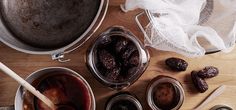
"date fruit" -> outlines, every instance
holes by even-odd
[[[166,59],[166,61],[165,62],[167,66],[173,70],[178,71],[185,71],[187,69],[188,65],[188,64],[185,60],[178,58],[173,57]]]
[[[129,64],[133,66],[138,66],[139,62],[139,52],[138,51],[134,51],[131,56],[129,60]]]
[[[140,61],[140,57],[138,49],[134,42],[133,42],[129,39],[123,36],[115,35],[107,37],[102,37],[102,38],[97,46],[97,62],[95,63],[98,70],[102,76],[103,76],[108,80],[112,82],[122,82],[127,80],[135,75],[139,65]]]
[[[212,66],[208,66],[198,72],[198,76],[202,78],[211,78],[216,76],[220,73],[219,72],[218,68]]]
[[[99,47],[103,48],[109,45],[112,41],[111,37],[106,36],[104,37],[102,38],[104,39],[101,39]]]
[[[131,69],[130,67],[126,75],[123,76],[127,78],[132,77],[132,75],[134,75],[137,69],[137,67],[132,67]]]
[[[202,93],[203,93],[208,90],[208,85],[204,79],[199,77],[198,74],[198,72],[196,71],[192,71],[191,73],[191,77],[194,85],[199,92]]]
[[[108,80],[115,81],[117,80],[120,74],[121,69],[119,68],[121,67],[116,67],[110,70],[107,70],[106,77]]]
[[[118,40],[115,45],[115,49],[116,53],[122,53],[120,52],[124,51],[128,44],[128,41],[126,39],[122,38]]]
[[[121,54],[121,58],[124,60],[128,60],[132,53],[137,50],[137,48],[133,43],[129,43],[127,47],[123,53]]]
[[[112,69],[116,66],[116,62],[114,57],[111,55],[113,54],[111,54],[107,51],[103,49],[99,51],[98,50],[98,54],[100,62],[101,62],[104,67],[104,68],[108,69]]]

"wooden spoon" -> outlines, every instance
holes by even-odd
[[[221,95],[224,91],[226,88],[226,86],[225,85],[221,85],[221,86],[217,88],[214,92],[209,95],[211,96],[209,96],[198,106],[193,110],[202,110],[202,108],[217,97]]]
[[[1,62],[0,63],[0,70],[2,71],[15,80],[20,84],[34,95],[43,102],[50,108],[53,110],[56,110],[57,108],[51,100],[49,99],[44,95],[35,89],[33,86],[23,79],[10,69]]]

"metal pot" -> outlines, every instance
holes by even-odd
[[[52,1],[40,0],[42,1],[34,0],[30,0],[26,1],[22,0],[16,0],[10,1],[6,0],[2,0],[0,3],[1,16],[0,23],[0,38],[1,42],[2,42],[10,47],[19,51],[31,54],[48,54],[52,55],[52,59],[61,61],[63,62],[62,58],[64,57],[64,54],[68,53],[76,49],[86,42],[98,28],[103,20],[107,11],[108,5],[109,0],[90,1],[100,3],[97,5],[98,9],[96,14],[86,28],[82,29],[79,27],[72,27],[73,25],[78,26],[74,23],[77,23],[82,25],[84,24],[80,22],[87,22],[85,17],[83,19],[84,21],[80,21],[78,17],[82,16],[86,16],[89,13],[81,11],[81,16],[75,12],[80,11],[80,5],[82,4],[87,6],[91,4],[86,1],[76,0],[72,0],[76,3],[69,1],[60,1],[60,5],[58,1]],[[58,42],[57,40],[58,36],[62,35],[61,36],[61,42],[65,42],[63,40],[74,35],[72,40],[66,44],[50,48],[46,46],[42,48],[42,47],[35,46],[23,41],[17,37],[21,35],[23,38],[27,37],[34,40],[33,44],[42,42],[42,45],[46,41],[54,42]],[[75,5],[76,9],[72,13],[68,13],[68,10]],[[54,28],[58,29],[54,33],[49,29]],[[39,35],[45,38],[44,41],[40,41]],[[39,30],[34,31],[31,26],[33,25]],[[31,15],[31,14],[40,13],[41,10],[43,12],[36,17],[36,15]],[[22,16],[18,13],[26,14],[21,18],[18,18],[18,16]],[[72,4],[69,6],[67,6],[66,2],[70,2]],[[40,28],[40,22],[45,22],[44,23]],[[78,35],[76,29],[81,31]],[[40,33],[43,28],[45,33]],[[27,7],[23,6],[27,3]],[[60,34],[63,30],[63,35]],[[77,15],[71,17],[70,15]],[[43,19],[37,20],[41,17]],[[44,35],[51,35],[49,36],[42,36]],[[67,17],[73,18],[72,20]],[[60,20],[60,23],[56,22]],[[70,25],[72,25],[68,26],[68,21]],[[64,24],[64,27],[60,26]],[[53,40],[52,37],[56,37]],[[39,21],[39,22],[34,22],[38,20]],[[28,24],[24,23],[27,22]],[[59,14],[65,14],[63,15]],[[53,18],[53,20],[50,19]]]

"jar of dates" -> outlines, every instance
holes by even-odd
[[[135,95],[130,94],[129,92],[120,92],[122,93],[118,93],[114,95],[107,101],[105,110],[143,110],[142,106],[138,99],[137,99]]]
[[[146,94],[146,98],[149,106],[152,110],[178,110],[182,105],[184,101],[185,95],[184,96],[184,91],[180,82],[173,78],[172,77],[160,75],[151,80],[147,88]]]
[[[150,57],[148,52],[138,38],[127,29],[121,26],[114,26],[109,28],[98,37],[90,47],[87,52],[86,62],[89,69],[93,75],[98,81],[104,85],[113,89],[122,89],[129,86],[135,82],[144,72],[148,66]]]

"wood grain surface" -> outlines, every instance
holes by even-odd
[[[146,86],[151,79],[159,75],[167,75],[175,78],[179,80],[183,85],[185,92],[186,98],[182,107],[181,106],[181,110],[190,110],[197,106],[201,102],[215,89],[221,85],[226,85],[227,87],[225,92],[220,96],[206,106],[203,110],[206,110],[214,106],[219,104],[228,105],[235,109],[236,109],[236,47],[232,52],[228,53],[217,53],[208,55],[198,58],[187,58],[177,54],[169,52],[159,51],[150,48],[146,48],[149,50],[151,57],[149,66],[145,73],[141,77],[140,79],[131,86],[124,90],[134,94],[138,97],[144,107],[144,110],[149,110],[145,97]],[[143,42],[143,34],[142,34],[134,20],[135,15],[139,13],[141,10],[132,11],[127,13],[123,13],[120,9],[119,5],[125,1],[121,0],[111,0],[106,17],[102,24],[98,30],[88,42],[80,48],[71,53],[67,54],[65,58],[69,58],[72,61],[64,63],[60,63],[56,61],[52,61],[50,55],[33,55],[22,53],[8,47],[2,43],[0,43],[0,61],[8,66],[22,77],[25,78],[31,73],[37,70],[45,67],[60,66],[67,67],[74,70],[78,72],[88,81],[92,88],[94,92],[96,98],[97,106],[97,110],[103,110],[106,102],[109,97],[115,93],[120,92],[112,90],[102,85],[91,75],[86,66],[85,61],[85,56],[87,48],[98,35],[107,28],[114,25],[121,25],[126,27],[132,31]],[[207,92],[203,93],[198,93],[193,86],[190,76],[190,72],[193,70],[198,70],[203,68],[209,65],[218,67],[221,73],[216,77],[211,79],[207,79],[207,83],[209,84],[209,88]],[[0,72],[0,106],[9,106],[14,104],[14,99],[16,90],[19,85],[12,79]],[[182,72],[174,72],[170,70],[165,66],[164,61],[167,58],[176,56],[182,58],[186,60],[189,64],[189,66],[186,71]]]

